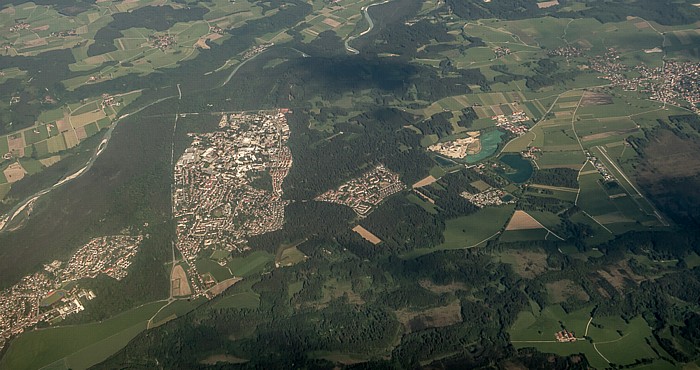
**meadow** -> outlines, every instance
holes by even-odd
[[[74,369],[84,368],[100,362],[113,353],[127,344],[132,338],[145,329],[148,319],[163,306],[165,302],[153,302],[133,309],[101,322],[70,326],[34,330],[23,333],[11,343],[6,353],[0,362],[0,367],[5,368],[18,369],[39,368],[49,365],[53,368]]]
[[[478,246],[500,232],[512,214],[514,207],[510,205],[495,207],[487,207],[469,215],[447,220],[444,233],[445,242],[433,248],[423,248],[415,249],[403,255],[404,258],[413,258],[440,250],[464,249]]]
[[[640,317],[636,317],[627,322],[616,316],[600,317],[593,317],[589,325],[591,307],[584,308],[567,314],[559,305],[550,305],[538,312],[525,311],[521,312],[510,330],[511,340],[516,348],[534,347],[543,352],[564,355],[572,355],[578,353],[583,353],[593,367],[602,369],[609,367],[611,362],[618,365],[628,365],[643,359],[654,359],[654,365],[666,368],[671,364],[659,358],[658,352],[665,355],[665,351],[660,347],[652,335],[651,329],[646,321]],[[572,343],[557,343],[553,335],[564,328],[575,333],[576,337],[580,339]]]

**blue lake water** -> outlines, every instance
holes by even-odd
[[[508,154],[501,157],[500,161],[513,169],[516,172],[503,172],[503,175],[513,182],[518,183],[522,183],[528,180],[532,176],[533,170],[532,163],[528,160],[523,158],[518,154]]]
[[[502,132],[497,130],[493,130],[485,133],[482,133],[480,137],[481,145],[481,151],[474,155],[469,155],[465,158],[467,163],[474,163],[480,161],[493,155],[496,151],[501,141]]]

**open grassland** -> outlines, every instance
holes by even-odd
[[[259,294],[258,294],[251,291],[247,292],[238,292],[224,297],[215,304],[214,305],[215,308],[224,308],[247,309],[256,309],[259,305],[260,301]]]
[[[655,359],[654,363],[664,366],[656,352],[666,355],[652,335],[650,327],[643,318],[637,317],[627,322],[623,321],[620,317],[594,317],[589,324],[591,308],[585,308],[568,314],[558,305],[551,305],[538,312],[528,311],[521,312],[510,330],[511,340],[517,348],[534,347],[540,351],[562,355],[569,355],[579,353],[585,354],[591,365],[596,368],[606,368],[611,363],[622,365],[629,365],[640,359]],[[573,343],[557,343],[553,334],[565,328],[574,333],[579,340]],[[563,298],[559,289],[553,284],[549,284],[547,289],[559,299]],[[571,291],[566,294],[581,294],[580,288],[572,287],[576,292]],[[583,339],[584,334],[590,337],[591,341]],[[566,285],[571,288],[570,280]],[[628,350],[634,347],[634,351]]]
[[[537,229],[506,230],[499,238],[499,241],[504,242],[530,241],[545,240],[549,238],[551,233],[547,230],[543,228],[539,228]]]
[[[445,306],[436,307],[421,311],[406,309],[396,311],[397,320],[404,326],[405,332],[409,333],[414,331],[423,330],[427,328],[443,327],[462,322],[461,306],[458,299]]]
[[[494,236],[502,229],[513,212],[514,207],[510,205],[505,206],[484,208],[470,215],[460,217],[446,221],[446,225],[444,233],[445,242],[437,247],[416,249],[406,254],[405,257],[415,257],[439,250],[463,249],[477,246]]]
[[[274,256],[269,253],[261,251],[256,251],[244,257],[233,258],[232,260],[228,262],[226,266],[230,269],[234,276],[247,276],[262,272],[268,264],[274,260]]]
[[[508,249],[493,255],[497,262],[509,264],[515,273],[525,278],[531,279],[539,275],[548,270],[547,259],[547,254],[542,249],[518,249],[517,247]]]
[[[207,299],[203,297],[199,297],[192,300],[176,300],[163,307],[158,313],[151,317],[148,323],[148,329],[159,326],[171,320],[185,315],[207,301]]]
[[[0,363],[0,368],[17,369],[39,368],[56,362],[63,363],[63,368],[84,368],[100,362],[124,346],[134,337],[146,328],[146,321],[163,306],[165,302],[155,302],[125,312],[110,319],[97,323],[43,329],[25,332],[12,341],[5,355]]]
[[[289,266],[305,261],[308,257],[295,246],[292,246],[287,248],[283,248],[278,252],[274,263],[278,266]]]

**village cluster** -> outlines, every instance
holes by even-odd
[[[628,91],[638,91],[650,94],[650,98],[664,103],[679,104],[685,102],[688,107],[696,113],[700,113],[700,109],[697,105],[700,101],[700,63],[692,62],[679,62],[670,60],[664,61],[663,67],[650,67],[643,63],[631,67],[621,62],[620,56],[615,49],[611,48],[603,55],[590,59],[589,65],[593,70],[605,74],[602,78],[610,81],[613,85],[618,86]],[[628,77],[629,72],[634,72],[635,77]]]
[[[248,237],[278,230],[284,225],[284,209],[288,202],[282,199],[282,183],[292,165],[291,151],[287,145],[289,130],[285,116],[286,110],[272,112],[224,114],[219,125],[221,130],[211,133],[191,135],[193,140],[190,146],[175,164],[173,200],[174,214],[177,224],[177,247],[190,266],[188,275],[195,281],[195,294],[201,291],[196,282],[202,281],[193,264],[201,250],[213,245],[226,250],[244,249]],[[261,185],[263,179],[269,179],[269,184]]]
[[[149,41],[152,47],[157,48],[163,51],[176,43],[175,37],[169,34],[164,34],[162,35],[149,35]]]
[[[107,94],[102,94],[101,108],[103,109],[110,106],[119,106],[122,104],[118,101],[117,101],[115,97]]]
[[[526,113],[522,111],[517,111],[510,115],[497,115],[492,117],[497,127],[504,129],[518,136],[522,135],[528,132],[529,128],[523,123],[530,120]]]
[[[249,59],[263,52],[275,44],[273,43],[267,43],[259,45],[258,45],[246,51],[243,55],[243,59]]]
[[[504,201],[503,199],[507,194],[506,192],[500,189],[489,189],[482,192],[474,194],[467,192],[463,192],[459,194],[473,204],[480,208],[487,206],[496,206],[504,204],[510,204],[515,203],[515,198],[511,197],[512,199],[508,201]]]
[[[561,343],[568,342],[574,342],[578,340],[573,332],[566,330],[561,330],[563,331],[556,332],[555,335],[556,340]]]
[[[141,236],[116,235],[92,239],[78,250],[67,262],[56,261],[44,266],[44,270],[24,277],[15,285],[0,292],[0,347],[1,349],[9,338],[40,322],[52,322],[57,319],[82,311],[84,307],[82,302],[95,298],[95,294],[90,290],[81,289],[78,284],[68,284],[82,279],[93,278],[101,274],[105,274],[117,280],[124,278],[142,240]]]
[[[496,59],[500,58],[507,55],[511,54],[511,50],[509,48],[505,47],[498,46],[493,49],[493,51],[496,55]]]
[[[357,178],[351,180],[334,190],[328,191],[318,196],[315,200],[336,203],[351,207],[358,215],[364,216],[370,213],[372,209],[384,199],[404,189],[405,185],[400,180],[398,175],[380,164]]]
[[[470,151],[470,146],[479,146],[478,131],[476,135],[445,142],[437,143],[428,147],[428,150],[438,153],[449,158],[458,159],[464,159]]]
[[[18,23],[17,23],[13,26],[9,28],[10,32],[18,32],[21,30],[25,30],[30,28],[30,24],[25,22],[20,22]]]
[[[561,57],[570,58],[579,57],[583,55],[583,51],[579,47],[568,45],[564,47],[559,47],[548,51],[548,56],[554,57],[557,56]]]
[[[538,158],[538,154],[542,153],[542,149],[537,147],[529,146],[526,150],[522,151],[521,152],[521,156],[524,158],[528,159],[532,159],[534,160]]]

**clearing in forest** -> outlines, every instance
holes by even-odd
[[[352,230],[359,234],[361,237],[375,245],[379,244],[382,240],[372,233],[360,225],[356,225]]]
[[[519,230],[540,229],[545,227],[530,215],[524,211],[520,210],[516,210],[511,218],[511,219],[506,228],[507,231],[514,230]]]

